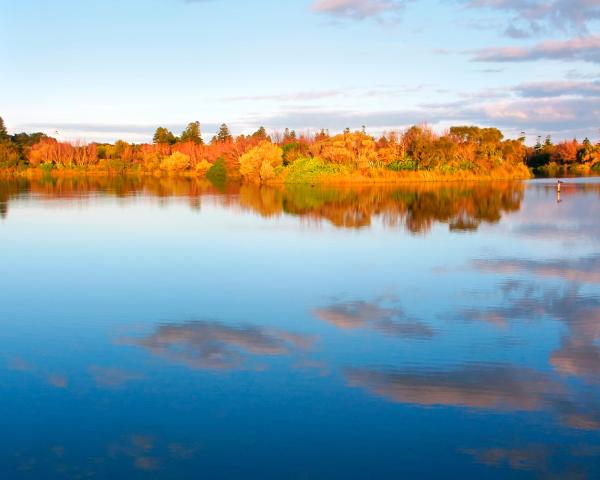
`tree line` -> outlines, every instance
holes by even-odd
[[[539,136],[534,147],[529,149],[527,159],[527,164],[537,172],[553,176],[572,173],[577,174],[595,173],[600,174],[600,143],[594,145],[587,137],[581,143],[576,139],[568,141],[563,141],[557,144],[553,143],[551,137],[547,136],[543,142]]]
[[[439,135],[426,125],[417,125],[404,130],[387,132],[377,137],[368,134],[365,128],[355,131],[347,129],[336,135],[324,129],[314,134],[299,133],[289,129],[269,134],[263,126],[251,134],[234,136],[226,124],[221,125],[217,133],[207,143],[203,140],[200,122],[190,122],[178,137],[166,127],[157,127],[152,143],[133,144],[120,140],[114,143],[93,143],[63,142],[42,133],[21,133],[9,135],[0,117],[0,169],[18,171],[35,168],[45,171],[72,169],[114,173],[132,172],[159,175],[205,176],[219,182],[232,178],[254,183],[282,182],[309,183],[317,179],[346,177],[390,179],[415,172],[446,175],[465,173],[500,177],[529,176],[529,168],[550,173],[553,168],[578,169],[577,173],[600,172],[600,144],[593,145],[587,138],[581,145],[575,140],[554,145],[550,139],[527,148],[524,138],[507,140],[499,129],[473,126],[454,126]]]

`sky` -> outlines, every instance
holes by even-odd
[[[0,53],[0,112],[10,132],[41,131],[67,141],[149,141],[157,126],[165,126],[179,133],[188,122],[199,120],[207,138],[225,121],[235,134],[252,132],[262,125],[269,131],[280,131],[287,127],[306,133],[327,127],[331,132],[364,127],[373,135],[425,122],[440,132],[452,125],[470,124],[499,127],[510,138],[525,132],[529,142],[549,134],[556,140],[576,138],[600,139],[600,0],[85,0],[0,0],[0,26],[5,46]]]

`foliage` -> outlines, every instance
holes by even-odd
[[[155,132],[153,139],[153,143],[158,144],[162,144],[171,145],[176,143],[177,139],[171,131],[164,127],[158,127]]]
[[[180,152],[175,152],[169,156],[165,158],[161,161],[160,168],[172,174],[175,173],[181,173],[189,169],[190,165],[190,157]]]
[[[398,172],[401,171],[406,171],[415,170],[416,165],[414,161],[410,158],[404,157],[404,158],[396,160],[388,164],[387,167],[390,170]]]
[[[233,138],[230,132],[229,128],[226,124],[222,124],[219,129],[219,131],[216,136],[212,138],[212,143],[228,143],[233,141]]]
[[[2,117],[0,117],[0,142],[8,140],[8,133],[4,123],[4,121]]]
[[[539,139],[535,147],[527,148],[523,139],[507,140],[499,129],[473,126],[456,126],[439,135],[426,125],[413,126],[403,131],[386,132],[377,138],[367,133],[365,128],[353,132],[347,129],[342,134],[332,135],[325,129],[313,135],[303,134],[287,129],[283,133],[273,132],[270,136],[263,126],[251,134],[233,137],[227,125],[223,123],[209,145],[203,145],[199,121],[187,125],[179,139],[165,127],[157,127],[152,144],[131,144],[120,140],[113,144],[60,142],[41,133],[9,135],[0,123],[0,169],[37,168],[46,163],[60,169],[96,169],[100,171],[136,171],[155,174],[159,169],[174,174],[203,175],[222,185],[227,177],[253,183],[268,182],[312,182],[332,176],[346,175],[355,179],[379,178],[391,182],[394,178],[454,174],[461,176],[474,175],[509,177],[530,175],[523,165],[547,174],[561,172],[588,173],[597,171],[600,163],[600,147],[587,139],[581,143],[576,140],[553,144],[551,138]],[[424,172],[414,176],[411,171]]]
[[[206,160],[202,159],[196,166],[195,169],[196,173],[200,176],[205,176],[212,166],[212,164]]]
[[[245,180],[252,182],[258,182],[270,180],[275,176],[274,168],[282,164],[282,160],[283,150],[279,147],[269,142],[265,141],[252,149],[240,157],[240,173]]]
[[[346,168],[340,165],[328,163],[319,158],[309,157],[301,158],[288,167],[286,179],[286,183],[291,184],[305,184],[316,183],[324,176],[334,176],[348,172]]]
[[[211,181],[214,185],[219,186],[224,186],[227,180],[227,172],[224,158],[220,157],[214,164],[206,173],[206,178]]]
[[[196,144],[202,144],[203,142],[201,135],[200,124],[197,120],[196,122],[189,123],[185,130],[182,133],[180,139],[181,142],[192,142]]]
[[[309,147],[306,143],[302,143],[295,141],[297,142],[284,143],[282,147],[283,153],[282,157],[283,165],[287,166],[291,164],[301,157],[309,154]]]

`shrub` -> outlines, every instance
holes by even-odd
[[[162,160],[160,164],[160,168],[171,173],[180,173],[186,171],[190,166],[190,157],[187,155],[180,152],[175,152]]]
[[[204,159],[197,164],[195,169],[197,174],[202,176],[206,175],[212,166],[212,164],[206,160]]]
[[[282,164],[283,150],[279,147],[268,142],[263,142],[240,157],[240,173],[244,179],[253,182],[265,181],[274,177],[274,168]]]
[[[321,158],[315,158],[308,157],[304,158],[301,158],[288,167],[288,172],[286,178],[286,183],[293,184],[305,184],[317,182],[321,176],[334,176],[340,174],[347,173],[347,169],[343,166],[326,163]]]
[[[206,174],[206,178],[210,181],[216,186],[221,187],[226,183],[227,178],[227,174],[224,157],[219,157],[212,167],[208,170]]]
[[[404,157],[405,158],[398,159],[387,165],[387,169],[394,171],[400,171],[415,170],[416,165],[414,161],[410,158]]]

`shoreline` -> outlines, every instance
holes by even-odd
[[[395,172],[387,172],[383,175],[377,175],[381,171],[374,171],[375,175],[371,176],[359,173],[355,174],[337,174],[327,175],[321,174],[307,181],[289,181],[283,176],[260,183],[244,181],[240,176],[227,177],[227,182],[270,186],[303,185],[333,186],[386,184],[390,185],[412,183],[451,183],[467,181],[519,181],[530,180],[538,177],[528,171],[526,176],[524,171],[509,174],[503,171],[500,175],[488,174],[483,175],[465,172],[450,174],[422,171],[401,173]],[[152,177],[158,179],[165,179],[172,178],[210,181],[206,176],[193,172],[183,172],[176,174],[160,171],[151,172],[130,170],[120,171],[112,171],[89,169],[64,169],[47,171],[37,168],[30,168],[22,170],[0,170],[0,178],[14,178],[35,179],[50,178],[55,179],[85,177]]]

